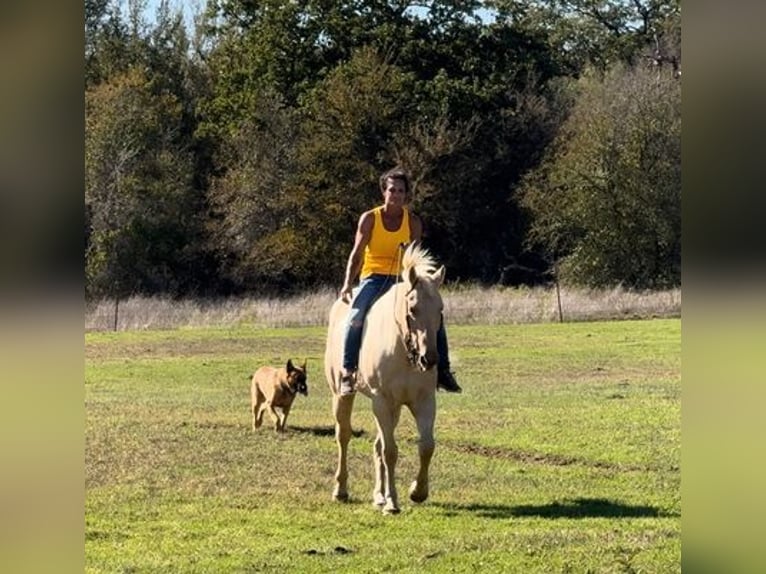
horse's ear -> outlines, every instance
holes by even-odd
[[[306,372],[307,362],[307,358],[306,358],[301,368],[304,372]]]
[[[432,274],[433,279],[436,283],[437,287],[441,285],[444,279],[446,272],[446,268],[442,265],[439,269]]]
[[[288,374],[295,370],[294,366],[291,359],[288,359],[286,366],[286,370]]]
[[[418,280],[417,272],[414,266],[408,268],[408,272],[407,281],[409,285],[409,290],[413,290]]]

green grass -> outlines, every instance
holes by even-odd
[[[351,503],[342,505],[331,500],[336,455],[329,392],[321,370],[325,330],[319,327],[286,329],[212,328],[86,334],[86,572],[645,572],[680,572],[680,319],[501,326],[453,326],[449,331],[454,366],[465,394],[439,394],[436,427],[437,448],[431,468],[431,498],[420,506],[405,498],[417,464],[415,424],[405,410],[397,434],[400,450],[397,480],[403,513],[385,517],[371,506],[373,421],[367,398],[357,397],[349,462]],[[250,431],[249,374],[262,364],[281,364],[289,358],[309,361],[309,396],[296,399],[286,435],[278,436],[266,425],[254,434]]]

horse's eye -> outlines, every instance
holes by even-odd
[[[410,307],[409,312],[409,313],[412,318],[416,318],[418,311],[416,307]]]

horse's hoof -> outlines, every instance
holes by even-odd
[[[400,508],[396,505],[391,502],[388,502],[383,508],[382,510],[383,514],[388,515],[399,514],[400,512]]]
[[[415,503],[421,503],[427,500],[428,496],[428,492],[422,493],[412,492],[410,495],[410,500]]]
[[[385,496],[377,493],[373,495],[373,505],[379,508],[381,508],[385,506],[386,502]]]
[[[334,492],[333,495],[333,499],[338,502],[341,502],[345,503],[349,501],[349,497],[348,493],[344,492]]]

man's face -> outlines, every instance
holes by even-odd
[[[396,205],[400,206],[405,204],[406,200],[406,186],[403,180],[399,179],[387,178],[383,194],[385,203],[391,205]]]

